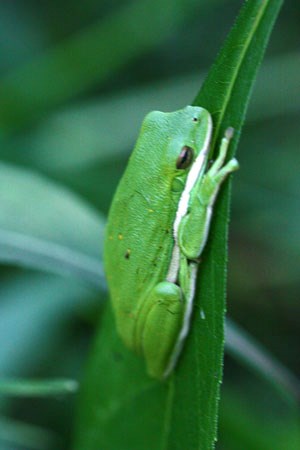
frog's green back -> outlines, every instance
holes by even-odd
[[[201,148],[201,134],[194,119],[195,114],[204,111],[200,108],[187,107],[182,110],[171,113],[151,112],[144,120],[140,135],[125,172],[120,182],[111,206],[107,225],[104,256],[107,279],[117,321],[117,327],[125,342],[130,348],[134,347],[133,334],[139,307],[150,289],[160,281],[165,280],[174,243],[172,229],[179,201],[188,171],[176,170],[176,162],[182,147],[187,145],[195,148],[195,142]]]

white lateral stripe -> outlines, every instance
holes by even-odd
[[[173,229],[175,240],[177,241],[178,234],[178,230],[180,223],[182,219],[185,215],[187,211],[191,192],[197,180],[205,162],[209,147],[211,137],[212,127],[212,122],[209,116],[208,129],[205,141],[202,148],[193,164],[187,177],[186,184],[179,201],[176,216],[174,223]]]
[[[186,338],[190,327],[190,323],[192,312],[193,301],[195,293],[195,288],[198,265],[199,264],[193,263],[191,265],[191,275],[190,290],[188,298],[186,300],[186,307],[181,330],[178,336],[171,355],[166,369],[163,375],[164,378],[168,377],[168,376],[172,371],[176,364]]]
[[[204,144],[192,166],[189,173],[187,177],[186,184],[179,201],[175,219],[173,226],[173,236],[175,241],[171,259],[166,280],[174,283],[177,279],[179,269],[180,261],[180,250],[178,246],[178,229],[182,218],[186,215],[190,198],[190,194],[198,178],[205,163],[209,147],[211,137],[212,129],[212,121],[209,115],[208,130]]]
[[[180,249],[178,243],[178,231],[181,220],[187,213],[191,192],[196,183],[206,161],[208,151],[212,132],[212,122],[211,117],[209,117],[208,130],[205,141],[187,177],[186,184],[179,201],[173,228],[174,241],[175,241],[167,277],[167,281],[173,282],[173,283],[177,281],[180,264]],[[194,263],[190,263],[190,283],[188,295],[186,302],[182,327],[176,341],[166,369],[163,375],[165,379],[172,371],[176,364],[178,358],[181,352],[182,347],[189,330],[193,303],[195,292],[195,288],[198,264]]]
[[[179,247],[175,241],[173,249],[172,254],[172,255],[168,271],[166,279],[166,281],[173,283],[176,283],[178,274],[179,266],[180,252]]]

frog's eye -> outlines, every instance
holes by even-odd
[[[179,169],[184,169],[188,168],[191,164],[193,160],[194,154],[194,152],[192,148],[188,146],[183,146],[181,150],[180,154],[177,159],[176,164],[176,168]]]

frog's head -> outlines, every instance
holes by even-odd
[[[141,162],[159,179],[161,183],[168,185],[170,190],[174,192],[181,192],[184,188],[187,179],[191,178],[188,174],[192,171],[196,177],[199,172],[199,166],[204,167],[208,151],[212,128],[212,121],[209,112],[202,107],[188,106],[180,110],[174,112],[166,113],[158,111],[152,111],[144,119],[137,147],[140,154]],[[200,153],[203,162],[199,162]],[[195,167],[195,163],[198,158],[198,162]]]

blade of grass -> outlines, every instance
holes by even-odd
[[[102,264],[95,258],[89,256],[60,244],[43,239],[39,239],[28,234],[5,230],[0,228],[0,247],[1,253],[0,260],[2,263],[15,264],[21,266],[63,275],[68,274],[81,279],[98,288],[106,286],[105,284]]]
[[[192,329],[188,338],[187,347],[183,354],[182,363],[170,383],[175,383],[171,389],[176,393],[171,397],[172,415],[168,421],[167,427],[171,430],[168,440],[169,448],[177,447],[209,449],[214,447],[216,436],[224,346],[224,324],[226,283],[227,241],[230,191],[228,181],[218,199],[210,234],[210,238],[203,257],[195,300],[196,304]],[[236,130],[230,149],[230,156],[234,153],[241,130],[254,80],[274,23],[282,3],[282,0],[253,0],[244,4],[236,22],[194,102],[208,109],[212,113],[214,128],[211,150],[212,156],[220,143],[226,129],[230,126]],[[189,434],[182,433],[182,430],[188,430],[192,425],[194,432]],[[187,374],[189,382],[185,383]],[[188,409],[183,404],[190,405]]]
[[[61,379],[39,380],[15,379],[0,379],[0,395],[4,396],[23,397],[47,397],[60,396],[68,394],[74,394],[78,389],[78,382],[74,380],[68,379]]]
[[[98,336],[92,353],[79,407],[79,416],[74,449],[96,450],[100,445],[109,450],[122,448],[139,449],[171,449],[208,450],[213,448],[216,437],[216,426],[218,413],[219,388],[222,378],[222,370],[224,335],[226,243],[229,199],[228,183],[218,202],[216,217],[212,224],[211,237],[204,255],[197,294],[192,328],[177,369],[166,383],[157,383],[147,378],[142,361],[125,349],[116,335],[115,325],[110,306],[106,309]],[[255,0],[245,4],[226,42],[194,104],[204,106],[212,112],[215,126],[213,144],[218,143],[226,128],[231,125],[237,130],[231,150],[233,152],[243,120],[253,82],[272,28],[282,2],[278,0],[261,1]]]
[[[100,215],[76,196],[64,188],[33,172],[7,165],[0,164],[0,261],[46,271],[62,274],[71,274],[99,287],[105,284],[101,263],[102,255],[102,246],[104,222]]]

